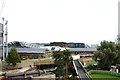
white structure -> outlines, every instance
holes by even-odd
[[[61,50],[62,51],[70,48],[65,48],[58,46],[45,46],[40,48],[45,48],[51,51],[57,51]]]
[[[80,55],[79,54],[77,55],[72,55],[73,60],[80,59]]]
[[[3,43],[4,40],[3,35],[4,37],[3,33],[4,35],[3,26],[0,22],[0,59],[2,59],[4,54],[3,55],[4,50],[3,45],[4,41]]]
[[[118,3],[118,44],[120,44],[120,0]]]

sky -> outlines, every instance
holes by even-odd
[[[8,20],[8,42],[15,41],[22,41],[30,43],[40,43],[59,42],[82,42],[88,44],[97,44],[104,40],[113,41],[115,41],[117,37],[118,33],[118,1],[120,0],[0,0],[0,17],[5,17],[6,20]],[[2,1],[4,1],[4,5],[2,10],[1,11]]]

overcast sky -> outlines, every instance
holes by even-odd
[[[118,25],[118,1],[120,0],[4,0],[4,5],[1,16],[5,17],[6,20],[8,20],[8,40],[9,42],[14,41],[22,41],[30,43],[33,42],[37,42],[37,43],[58,41],[71,42],[83,42],[89,44],[94,44],[98,43],[103,40],[115,41],[117,37]],[[0,8],[1,6],[2,0],[0,0]]]

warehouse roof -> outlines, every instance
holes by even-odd
[[[45,49],[43,48],[16,48],[18,53],[45,53]],[[9,48],[9,53],[11,49],[12,48]]]
[[[95,48],[69,48],[70,51],[97,51],[97,49]]]

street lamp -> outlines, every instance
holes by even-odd
[[[4,53],[4,18],[2,18],[2,60],[4,61],[5,60]]]
[[[6,55],[5,53],[5,59],[8,55],[8,27],[7,26],[8,22],[7,20],[5,24],[6,28],[5,36],[6,38],[4,39],[6,39],[5,43],[5,47],[6,47],[5,51]]]
[[[8,38],[7,33],[8,35],[7,29],[7,27],[8,21],[4,19],[6,18],[2,18],[2,53],[3,61],[5,61],[6,56],[7,58],[8,52],[8,45],[7,40]],[[4,42],[4,33],[5,33],[5,43]],[[5,32],[4,31],[4,26],[6,26],[5,31]],[[5,49],[4,50],[4,48],[5,48]]]

